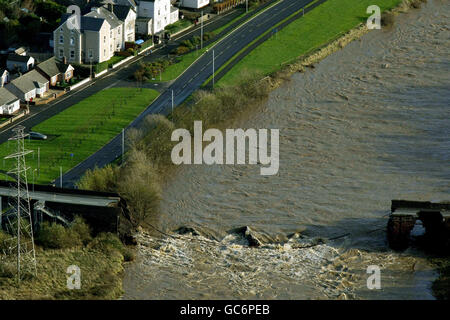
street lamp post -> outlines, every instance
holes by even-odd
[[[203,11],[201,11],[201,50],[203,47]]]
[[[173,116],[174,102],[174,92],[172,89],[172,114]]]
[[[125,140],[125,132],[123,127],[122,132],[122,154],[121,161],[123,165],[124,162],[124,156]]]
[[[91,56],[90,58],[90,77],[92,80],[92,62],[93,58]]]

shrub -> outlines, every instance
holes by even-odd
[[[93,170],[87,170],[87,171],[77,184],[78,189],[93,190],[107,192],[113,192],[116,190],[118,173],[119,173],[119,168],[111,165],[108,165],[103,168],[99,169],[97,168]]]
[[[123,170],[121,174],[121,178],[118,184],[118,190],[120,195],[126,200],[131,222],[134,226],[143,225],[148,219],[153,217],[159,206],[159,202],[161,198],[161,190],[158,172],[157,168],[152,164],[145,152],[145,151],[134,150],[130,151],[130,155],[127,161],[127,165]]]
[[[107,69],[108,67],[108,61],[104,61],[104,62],[99,63],[93,66],[93,69],[95,73],[99,73]]]
[[[87,245],[92,239],[91,232],[89,225],[87,225],[82,217],[78,216],[76,216],[70,227],[71,230],[77,234],[80,240],[83,244],[83,245]]]
[[[116,235],[108,232],[109,233],[101,233],[96,236],[89,245],[90,248],[101,250],[113,249],[117,250],[121,252],[124,250],[124,245]]]
[[[175,54],[180,55],[182,55],[187,53],[191,50],[189,48],[183,45],[181,45],[176,49]]]
[[[40,245],[45,248],[56,249],[69,248],[82,245],[82,242],[79,235],[73,230],[56,223],[43,222],[37,236],[36,241]]]

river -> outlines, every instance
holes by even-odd
[[[448,1],[431,0],[421,8],[398,16],[393,27],[374,30],[302,73],[295,73],[289,81],[270,93],[269,99],[256,112],[234,123],[235,128],[280,128],[280,170],[276,176],[260,176],[258,165],[194,165],[182,167],[165,187],[158,227],[169,233],[181,226],[191,226],[204,236],[161,237],[141,236],[137,261],[127,266],[124,282],[125,299],[433,299],[430,287],[437,274],[426,255],[415,247],[399,253],[392,251],[387,247],[385,230],[391,199],[429,200],[436,201],[449,200],[450,188],[450,45],[449,36],[450,6]],[[228,230],[246,225],[264,235],[265,243],[261,248],[250,248],[244,239]],[[381,271],[381,289],[369,290],[366,286],[368,265],[378,265]]]

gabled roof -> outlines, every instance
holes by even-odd
[[[105,19],[98,18],[85,16],[82,16],[81,19],[81,30],[97,31],[101,31],[100,30],[105,22]]]
[[[81,31],[87,30],[90,31],[100,31],[100,30],[105,22],[105,20],[106,19],[87,16],[85,15],[86,16],[81,16],[80,21],[81,25],[80,27]],[[61,22],[60,26],[64,24],[72,14],[68,13],[64,13],[61,18]]]
[[[0,87],[0,106],[4,105],[5,104],[9,104],[20,99],[15,96],[15,95],[5,88],[4,87]]]
[[[125,21],[130,11],[133,11],[134,13],[134,9],[132,7],[123,5],[114,5],[113,7],[113,11],[117,18],[121,20],[121,21]]]
[[[10,53],[8,56],[8,61],[20,62],[25,63],[29,61],[31,57],[29,56],[24,56],[13,53]]]
[[[122,23],[117,17],[115,14],[102,7],[99,7],[92,11],[82,17],[88,17],[106,20],[110,25],[112,29],[114,29],[122,24]]]
[[[34,89],[42,87],[44,85],[49,82],[46,78],[37,71],[33,70],[29,72],[11,81],[12,82],[6,86],[8,86],[13,85],[18,88],[21,92],[26,93]]]
[[[64,64],[58,61],[57,61],[55,57],[51,57],[51,58],[41,63],[36,66],[38,68],[49,77],[53,77],[62,73],[65,73],[69,67],[69,65]]]

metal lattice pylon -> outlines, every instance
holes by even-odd
[[[10,230],[13,235],[9,249],[9,256],[16,255],[17,265],[17,278],[19,282],[27,274],[32,274],[37,275],[33,230],[29,192],[28,188],[27,173],[29,167],[26,166],[26,155],[34,151],[25,149],[25,138],[29,135],[24,133],[25,127],[19,126],[13,129],[14,136],[8,139],[17,142],[17,151],[5,157],[5,159],[15,159],[15,167],[7,173],[15,177],[16,182],[11,184],[11,188],[16,192],[10,197],[10,203],[12,210],[13,218],[10,222]]]

